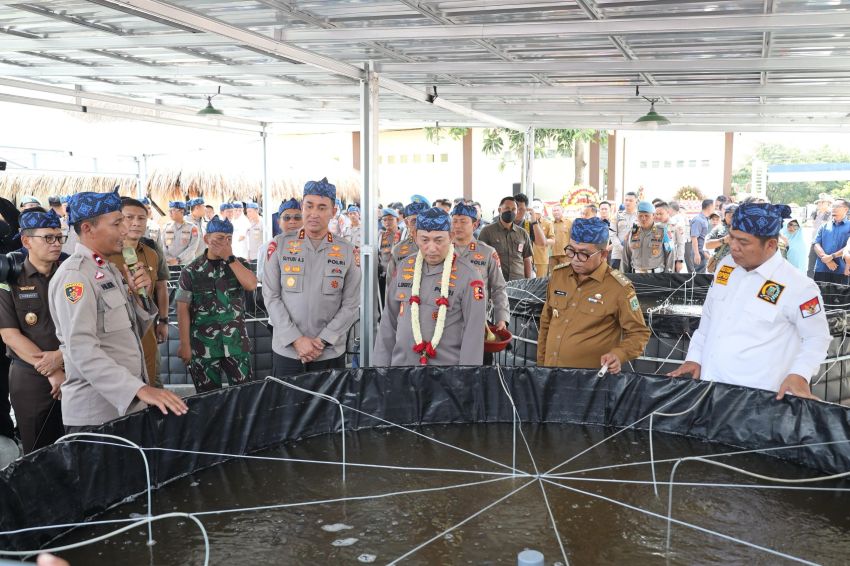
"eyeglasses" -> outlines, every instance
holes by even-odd
[[[301,221],[302,219],[302,215],[285,215],[281,218],[286,222],[293,221]]]
[[[591,254],[585,252],[577,251],[573,248],[571,246],[567,246],[564,251],[567,258],[572,259],[574,258],[579,260],[581,262],[586,262],[592,257],[601,252],[603,250],[599,250]]]
[[[46,244],[51,245],[57,242],[63,244],[66,242],[68,237],[63,235],[56,236],[56,235],[33,235],[29,237],[43,238]]]

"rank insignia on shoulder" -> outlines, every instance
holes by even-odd
[[[66,283],[64,286],[64,293],[66,298],[69,302],[73,304],[79,301],[83,297],[84,289],[84,285],[81,283]]]
[[[778,301],[781,295],[784,290],[785,286],[769,280],[762,285],[757,297],[771,304],[775,305]]]
[[[477,246],[475,242],[470,242],[469,247],[468,249],[471,251],[475,251]]]
[[[803,318],[807,318],[815,315],[821,312],[822,308],[818,297],[813,297],[813,298],[799,306],[801,313]]]

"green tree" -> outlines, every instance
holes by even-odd
[[[748,160],[747,164],[737,170],[733,175],[732,182],[742,187],[751,181],[752,169],[752,160],[757,159],[770,165],[781,164],[810,163],[850,163],[850,155],[836,150],[826,145],[809,151],[802,151],[798,148],[772,143],[763,143],[757,147],[753,155]],[[850,193],[850,183],[845,183],[841,181],[819,181],[809,182],[767,183],[767,197],[771,202],[784,203],[796,203],[802,205],[813,202],[820,193],[824,192],[839,196],[840,192],[846,190]]]

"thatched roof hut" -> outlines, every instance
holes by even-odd
[[[163,210],[169,201],[202,196],[209,203],[214,205],[233,200],[252,200],[262,203],[262,178],[258,176],[232,175],[208,171],[180,169],[159,169],[153,171],[148,180],[146,192]],[[46,206],[48,197],[69,195],[82,191],[108,192],[119,186],[122,195],[133,196],[137,194],[137,178],[133,176],[53,175],[18,174],[11,172],[0,176],[0,196],[17,203],[22,196],[33,195]],[[345,202],[360,201],[360,176],[355,170],[338,167],[314,177],[290,167],[269,174],[273,209],[280,201],[300,196],[307,180],[316,180],[326,175],[330,181],[336,185],[338,197]]]

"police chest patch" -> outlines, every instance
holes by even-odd
[[[803,318],[807,318],[815,315],[821,312],[822,308],[818,297],[813,297],[813,298],[799,306],[801,313]]]
[[[758,298],[775,305],[778,301],[781,295],[784,290],[785,286],[772,281],[768,280],[762,286],[757,296]]]
[[[82,298],[84,291],[84,287],[82,283],[66,283],[64,286],[64,293],[66,298],[69,302],[73,304],[77,302]]]
[[[727,286],[729,278],[735,267],[727,265],[720,268],[717,273],[715,277],[715,281],[720,285]]]

